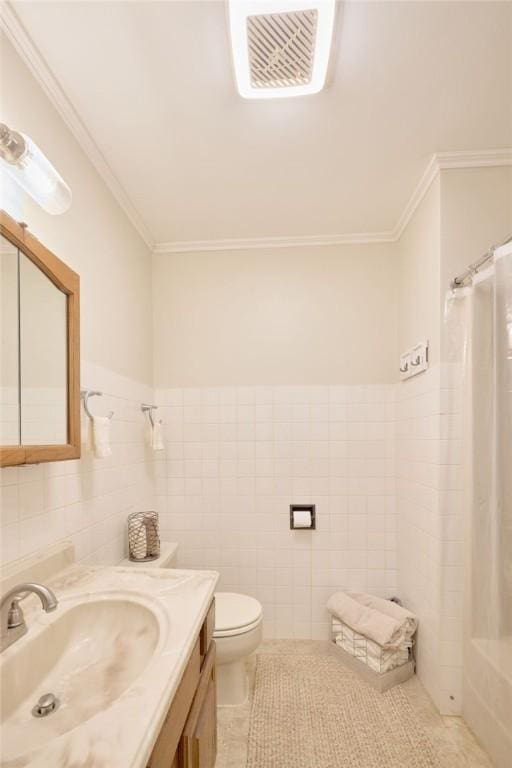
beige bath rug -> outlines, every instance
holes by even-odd
[[[257,659],[255,687],[250,723],[247,768],[438,768],[439,762],[403,690],[398,686],[383,694],[377,692],[333,656],[260,654]]]

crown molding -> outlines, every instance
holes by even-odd
[[[109,166],[107,161],[75,110],[12,8],[8,2],[0,2],[0,26],[55,108],[123,211],[144,241],[150,250],[154,247],[154,242],[142,218],[122,186]]]
[[[419,181],[413,191],[393,231],[393,240],[397,241],[401,236],[429,189],[439,172],[439,167],[436,153],[430,159]]]
[[[168,253],[179,253],[203,251],[250,250],[256,249],[339,245],[373,243],[386,243],[393,242],[394,238],[393,232],[378,232],[374,233],[299,236],[234,239],[205,240],[201,241],[173,241],[157,243],[152,251],[157,254]]]
[[[508,166],[512,164],[512,148],[462,151],[454,152],[440,152],[432,155],[419,181],[407,203],[393,231],[393,240],[398,240],[434,181],[442,170],[469,168]]]
[[[390,231],[349,234],[274,237],[155,242],[142,218],[97,145],[8,2],[0,0],[0,26],[55,108],[123,211],[148,247],[156,254],[213,251],[360,244],[390,243],[398,240],[441,170],[504,166],[512,165],[512,148],[435,153],[429,160],[423,173],[394,228]]]
[[[470,168],[508,166],[512,164],[512,148],[476,151],[440,152],[432,155],[420,179],[408,201],[394,229],[390,231],[353,234],[318,235],[298,237],[256,238],[191,241],[173,241],[156,243],[153,250],[155,254],[238,250],[249,250],[267,248],[299,247],[303,246],[390,243],[399,240],[415,212],[429,190],[431,185],[442,170]]]
[[[506,148],[482,150],[478,151],[472,150],[466,150],[455,152],[441,152],[434,154],[440,170],[448,169],[467,168],[508,166],[512,164],[512,146]]]

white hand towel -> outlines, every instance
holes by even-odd
[[[94,454],[96,458],[103,458],[111,456],[110,437],[110,419],[106,417],[93,416],[92,421],[92,438]]]
[[[164,450],[163,430],[161,421],[156,421],[151,429],[150,440],[151,448],[156,451],[160,450]]]

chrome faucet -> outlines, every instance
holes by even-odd
[[[35,594],[40,598],[43,608],[47,613],[56,609],[58,604],[57,598],[50,589],[40,584],[27,582],[16,586],[3,596],[0,603],[1,637],[1,643],[0,652],[7,648],[27,632],[27,628],[23,612],[19,603],[31,593]]]

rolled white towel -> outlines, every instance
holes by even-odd
[[[398,647],[411,630],[411,617],[416,618],[401,608],[408,615],[399,619],[393,617],[381,611],[364,604],[359,600],[354,598],[354,594],[360,597],[359,593],[351,593],[337,592],[328,599],[327,606],[329,611],[355,631],[372,640],[382,647],[387,648],[394,648]]]
[[[105,458],[111,456],[112,453],[110,445],[110,421],[109,417],[97,416],[92,417],[92,441],[94,454],[96,458]]]
[[[401,623],[404,641],[409,641],[416,630],[418,625],[417,617],[411,612],[396,603],[389,600],[366,593],[352,592],[347,592],[349,596],[361,604],[378,611]]]
[[[136,538],[135,543],[132,550],[132,556],[134,560],[144,560],[147,556],[147,543],[146,528],[144,525],[140,525],[136,533]]]

